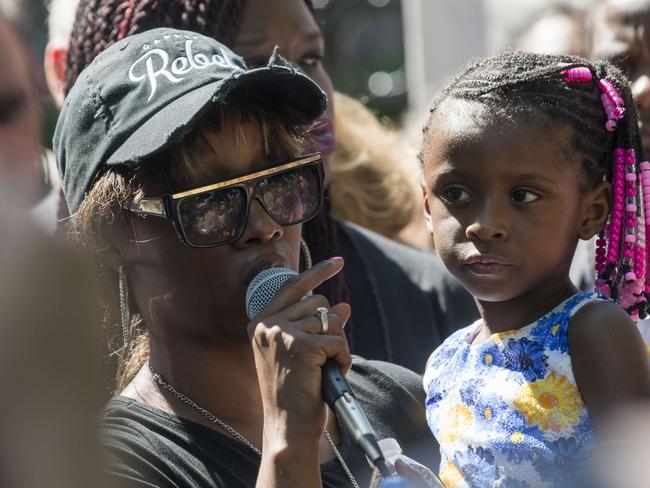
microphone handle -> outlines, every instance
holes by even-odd
[[[332,409],[335,401],[346,393],[352,395],[352,391],[349,386],[346,379],[343,374],[339,364],[335,359],[329,357],[322,368],[322,395],[324,400]]]
[[[372,463],[385,475],[390,475],[386,468],[383,456],[379,447],[377,437],[365,414],[359,406],[346,380],[338,363],[331,357],[322,367],[322,393],[324,401],[328,404],[337,415],[339,421],[352,436]]]

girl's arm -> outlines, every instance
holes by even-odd
[[[650,399],[650,359],[647,348],[637,327],[623,309],[609,302],[595,302],[578,311],[572,319],[568,334],[573,370],[577,385],[598,431],[611,420],[611,412],[618,407],[633,403]]]

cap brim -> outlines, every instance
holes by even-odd
[[[143,160],[155,155],[171,145],[179,142],[193,129],[195,125],[211,108],[236,94],[245,98],[248,93],[269,98],[273,102],[293,110],[304,116],[306,122],[312,121],[322,114],[327,104],[327,98],[323,91],[310,79],[290,68],[273,66],[246,71],[236,78],[217,81],[195,89],[176,99],[157,112],[132,133],[122,145],[114,151],[107,161],[106,165],[119,165],[136,166]]]

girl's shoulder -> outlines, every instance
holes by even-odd
[[[619,344],[630,341],[640,346],[645,344],[638,328],[626,311],[609,299],[598,299],[586,303],[573,313],[570,321],[571,325],[568,332],[568,338],[573,350],[582,350],[591,348],[596,344],[605,344],[610,349],[616,349]]]
[[[598,304],[605,304],[607,307],[615,305],[606,299],[602,298],[598,294],[585,292],[578,292],[558,305],[552,310],[540,318],[535,322],[526,328],[522,329],[521,335],[531,336],[528,338],[536,341],[548,349],[552,350],[557,350],[563,353],[567,353],[569,349],[568,336],[568,332],[574,321],[574,316],[581,315],[580,311],[584,309],[590,309]]]
[[[580,303],[570,315],[570,327],[568,331],[569,340],[574,347],[580,347],[594,340],[603,341],[614,346],[622,338],[628,337],[641,338],[640,333],[636,325],[626,311],[609,299],[602,298],[592,293],[593,298]]]
[[[650,400],[650,363],[648,355],[649,351],[636,325],[624,310],[612,302],[603,300],[584,306],[573,316],[568,334],[572,367],[576,382],[587,406],[594,416],[597,423],[606,418],[605,412],[624,403],[645,400]]]

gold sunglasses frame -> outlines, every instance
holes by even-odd
[[[137,214],[155,216],[172,220],[179,236],[183,242],[193,247],[213,247],[237,240],[233,239],[218,244],[204,246],[193,244],[186,237],[178,218],[177,207],[181,199],[203,193],[241,184],[260,179],[313,163],[317,162],[321,188],[321,200],[318,208],[322,207],[323,194],[323,184],[324,176],[322,164],[322,155],[318,153],[313,153],[280,165],[243,176],[208,185],[172,194],[154,197],[144,197],[138,201],[131,201],[124,207]],[[170,201],[167,206],[165,200]]]

